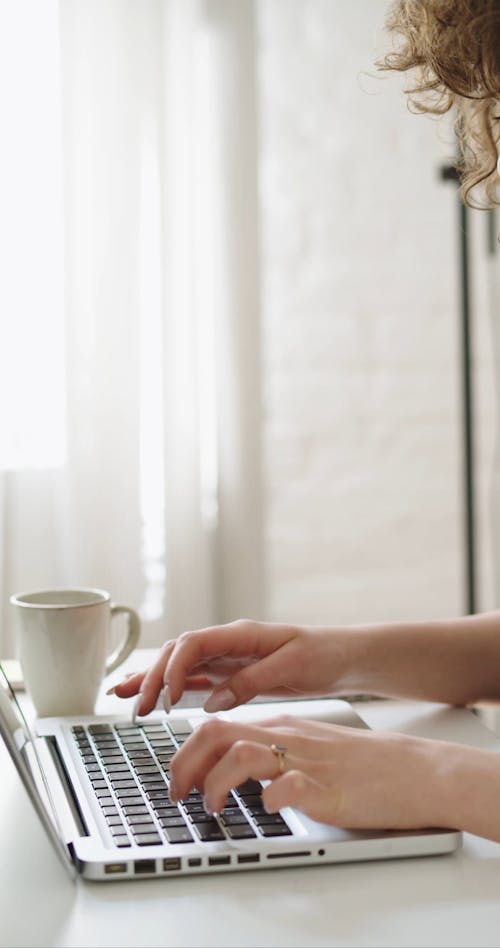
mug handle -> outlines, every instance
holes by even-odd
[[[128,626],[127,633],[123,640],[117,647],[108,657],[106,661],[105,672],[106,675],[112,672],[126,659],[136,646],[139,640],[140,634],[140,620],[138,614],[132,609],[125,606],[111,604],[111,620],[115,615],[123,614],[128,617]]]

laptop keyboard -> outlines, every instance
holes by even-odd
[[[231,839],[265,838],[291,835],[291,831],[281,814],[268,814],[263,807],[260,782],[250,779],[231,791],[226,806],[217,819],[206,814],[201,793],[194,791],[178,804],[171,803],[168,793],[170,760],[192,731],[188,721],[173,720],[153,724],[135,725],[128,723],[79,725],[71,728],[92,787],[116,847],[146,846],[176,843],[210,842]]]

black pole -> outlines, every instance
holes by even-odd
[[[459,262],[459,286],[461,337],[460,370],[462,410],[463,490],[465,592],[465,609],[467,614],[476,613],[476,534],[474,444],[473,435],[473,396],[470,279],[469,244],[469,210],[458,193],[458,213],[457,217]],[[443,166],[441,170],[441,180],[458,182],[459,178],[456,168],[452,166]]]

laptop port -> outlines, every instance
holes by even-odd
[[[229,865],[231,860],[229,855],[222,856],[208,856],[208,865],[210,866]]]
[[[171,871],[180,870],[181,866],[181,858],[164,858],[163,861],[163,871]]]
[[[237,862],[241,864],[246,863],[256,863],[260,861],[260,855],[257,853],[251,853],[247,854],[241,854],[237,856]]]
[[[267,854],[267,859],[272,859],[295,858],[302,857],[311,856],[311,851],[296,851],[294,852],[287,852],[273,853]]]
[[[141,860],[136,860],[134,863],[134,873],[139,875],[140,874],[154,874],[156,871],[156,863],[155,859],[145,859]]]
[[[115,874],[124,873],[127,867],[125,863],[111,863],[104,865],[104,870],[105,874]]]
[[[202,861],[200,857],[190,857],[192,858],[188,858],[188,866],[191,867],[200,867],[202,863]]]

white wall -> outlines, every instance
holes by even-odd
[[[456,262],[456,198],[454,185],[440,183],[437,169],[455,153],[449,123],[408,113],[399,76],[377,74],[372,62],[383,45],[384,0],[259,0],[258,9],[261,234],[267,585],[268,618],[319,623],[453,615],[464,610],[459,377],[458,360],[459,333]],[[483,609],[491,598],[488,480],[493,415],[488,326],[480,326],[476,338],[481,410],[482,519],[480,578]]]

